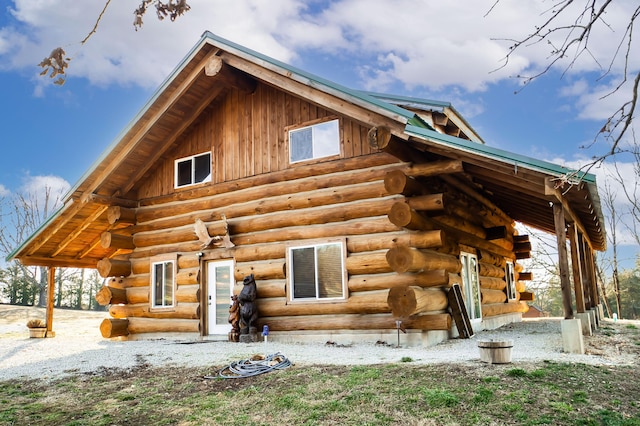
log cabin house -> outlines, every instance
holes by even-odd
[[[133,120],[67,194],[62,207],[8,257],[29,265],[48,266],[50,287],[55,267],[97,268],[106,283],[96,298],[109,307],[110,317],[99,326],[104,337],[143,338],[156,337],[227,338],[230,297],[241,290],[243,278],[252,274],[257,284],[258,329],[267,324],[274,340],[393,340],[400,327],[408,344],[429,344],[457,335],[449,299],[450,289],[460,285],[464,308],[474,329],[489,328],[520,320],[532,295],[525,287],[531,275],[520,262],[530,256],[531,242],[514,228],[517,221],[557,236],[563,281],[573,274],[576,311],[582,312],[599,306],[592,251],[605,249],[604,225],[594,176],[487,146],[450,104],[348,89],[206,32]],[[570,241],[571,269],[568,264],[566,241]]]

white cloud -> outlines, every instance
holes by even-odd
[[[22,185],[18,188],[17,193],[24,197],[33,201],[43,216],[50,214],[61,204],[63,197],[70,188],[70,184],[61,177],[50,175],[42,175],[36,176],[26,175],[23,179]]]
[[[0,184],[0,197],[4,197],[9,195],[10,194],[10,190],[5,187],[4,185]]]
[[[137,3],[119,1],[111,3],[95,35],[82,48],[78,43],[91,29],[104,4],[104,0],[49,0],[45,1],[13,0],[11,9],[16,20],[0,29],[0,69],[32,69],[34,77],[40,70],[35,66],[57,45],[62,45],[71,57],[70,78],[86,78],[96,85],[136,85],[154,89],[171,71],[206,30],[285,62],[296,63],[302,55],[334,55],[338,58],[349,58],[362,87],[375,90],[383,90],[399,84],[412,91],[449,94],[457,89],[467,93],[484,91],[492,84],[504,81],[520,82],[514,76],[531,76],[543,70],[548,63],[551,48],[566,37],[566,33],[553,34],[552,43],[534,43],[516,51],[501,69],[512,41],[522,39],[548,18],[551,4],[537,0],[479,0],[471,2],[462,0],[439,1],[425,0],[337,0],[333,1],[275,0],[190,0],[191,10],[174,22],[157,21],[153,8],[148,11],[143,29],[134,32],[132,12]],[[615,56],[616,48],[625,35],[630,13],[637,5],[635,0],[620,0],[610,4],[606,15],[592,31],[589,51],[581,51],[576,61],[571,55],[556,65],[557,72],[547,78],[556,78],[563,71],[568,82],[563,94],[578,112],[577,119],[605,120],[620,104],[629,91],[623,90],[602,99],[612,88],[612,79],[594,80],[610,68],[610,77],[620,76],[624,66],[622,55]],[[558,24],[572,23],[581,5],[574,4]],[[632,72],[640,67],[640,55],[631,55],[628,69]],[[36,96],[46,93],[44,80],[34,78]]]

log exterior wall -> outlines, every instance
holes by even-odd
[[[114,320],[101,326],[105,338],[140,333],[189,332],[206,333],[205,261],[234,259],[237,294],[244,276],[254,273],[258,292],[259,327],[267,323],[272,331],[395,329],[398,312],[408,313],[402,318],[404,327],[422,330],[447,330],[452,326],[446,303],[446,293],[452,284],[461,283],[459,251],[475,253],[480,261],[483,316],[490,316],[526,310],[524,302],[506,300],[505,260],[515,261],[513,223],[460,189],[460,182],[452,183],[452,176],[463,168],[448,161],[431,167],[413,167],[384,152],[378,152],[367,143],[367,126],[260,83],[253,95],[232,90],[207,108],[177,143],[175,149],[162,157],[138,192],[141,206],[122,219],[131,222],[117,231],[131,238],[134,249],[101,263],[105,276],[115,275],[108,286],[124,289],[126,293],[105,291],[100,294],[119,294],[118,304],[109,309]],[[331,303],[292,303],[287,301],[286,252],[288,243],[344,238],[347,250],[348,298]],[[341,158],[289,166],[285,128],[329,117],[340,118]],[[173,309],[150,310],[150,258],[173,253],[177,259],[176,305]],[[177,190],[173,188],[174,160],[208,151],[213,153],[212,182]],[[194,230],[195,219],[201,219],[211,236],[228,233],[234,248],[217,245],[203,247]],[[505,228],[505,238],[489,241],[486,228]],[[409,308],[403,299],[407,295],[414,299]],[[122,238],[109,236],[108,241],[126,241]],[[114,224],[121,220],[114,215]]]

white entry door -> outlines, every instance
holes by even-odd
[[[231,330],[231,326],[228,321],[229,313],[229,308],[231,304],[231,298],[234,282],[234,267],[232,259],[227,261],[212,261],[207,263],[208,305],[208,335],[221,334],[226,334]]]

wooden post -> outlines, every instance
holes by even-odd
[[[569,226],[569,234],[571,254],[572,268],[576,306],[576,311],[583,314],[586,310],[585,305],[585,296],[583,284],[583,275],[582,271],[583,255],[582,250],[579,246],[579,229],[573,224]]]
[[[553,208],[555,228],[556,233],[559,262],[560,278],[563,302],[563,306],[565,319],[573,319],[574,315],[571,300],[571,287],[569,277],[568,254],[567,255],[566,241],[567,239],[566,234],[564,213],[562,204],[558,202],[553,204]]]
[[[48,284],[47,293],[46,320],[46,337],[56,337],[52,327],[53,321],[54,300],[55,280],[55,267],[48,267],[47,276],[47,286]]]

